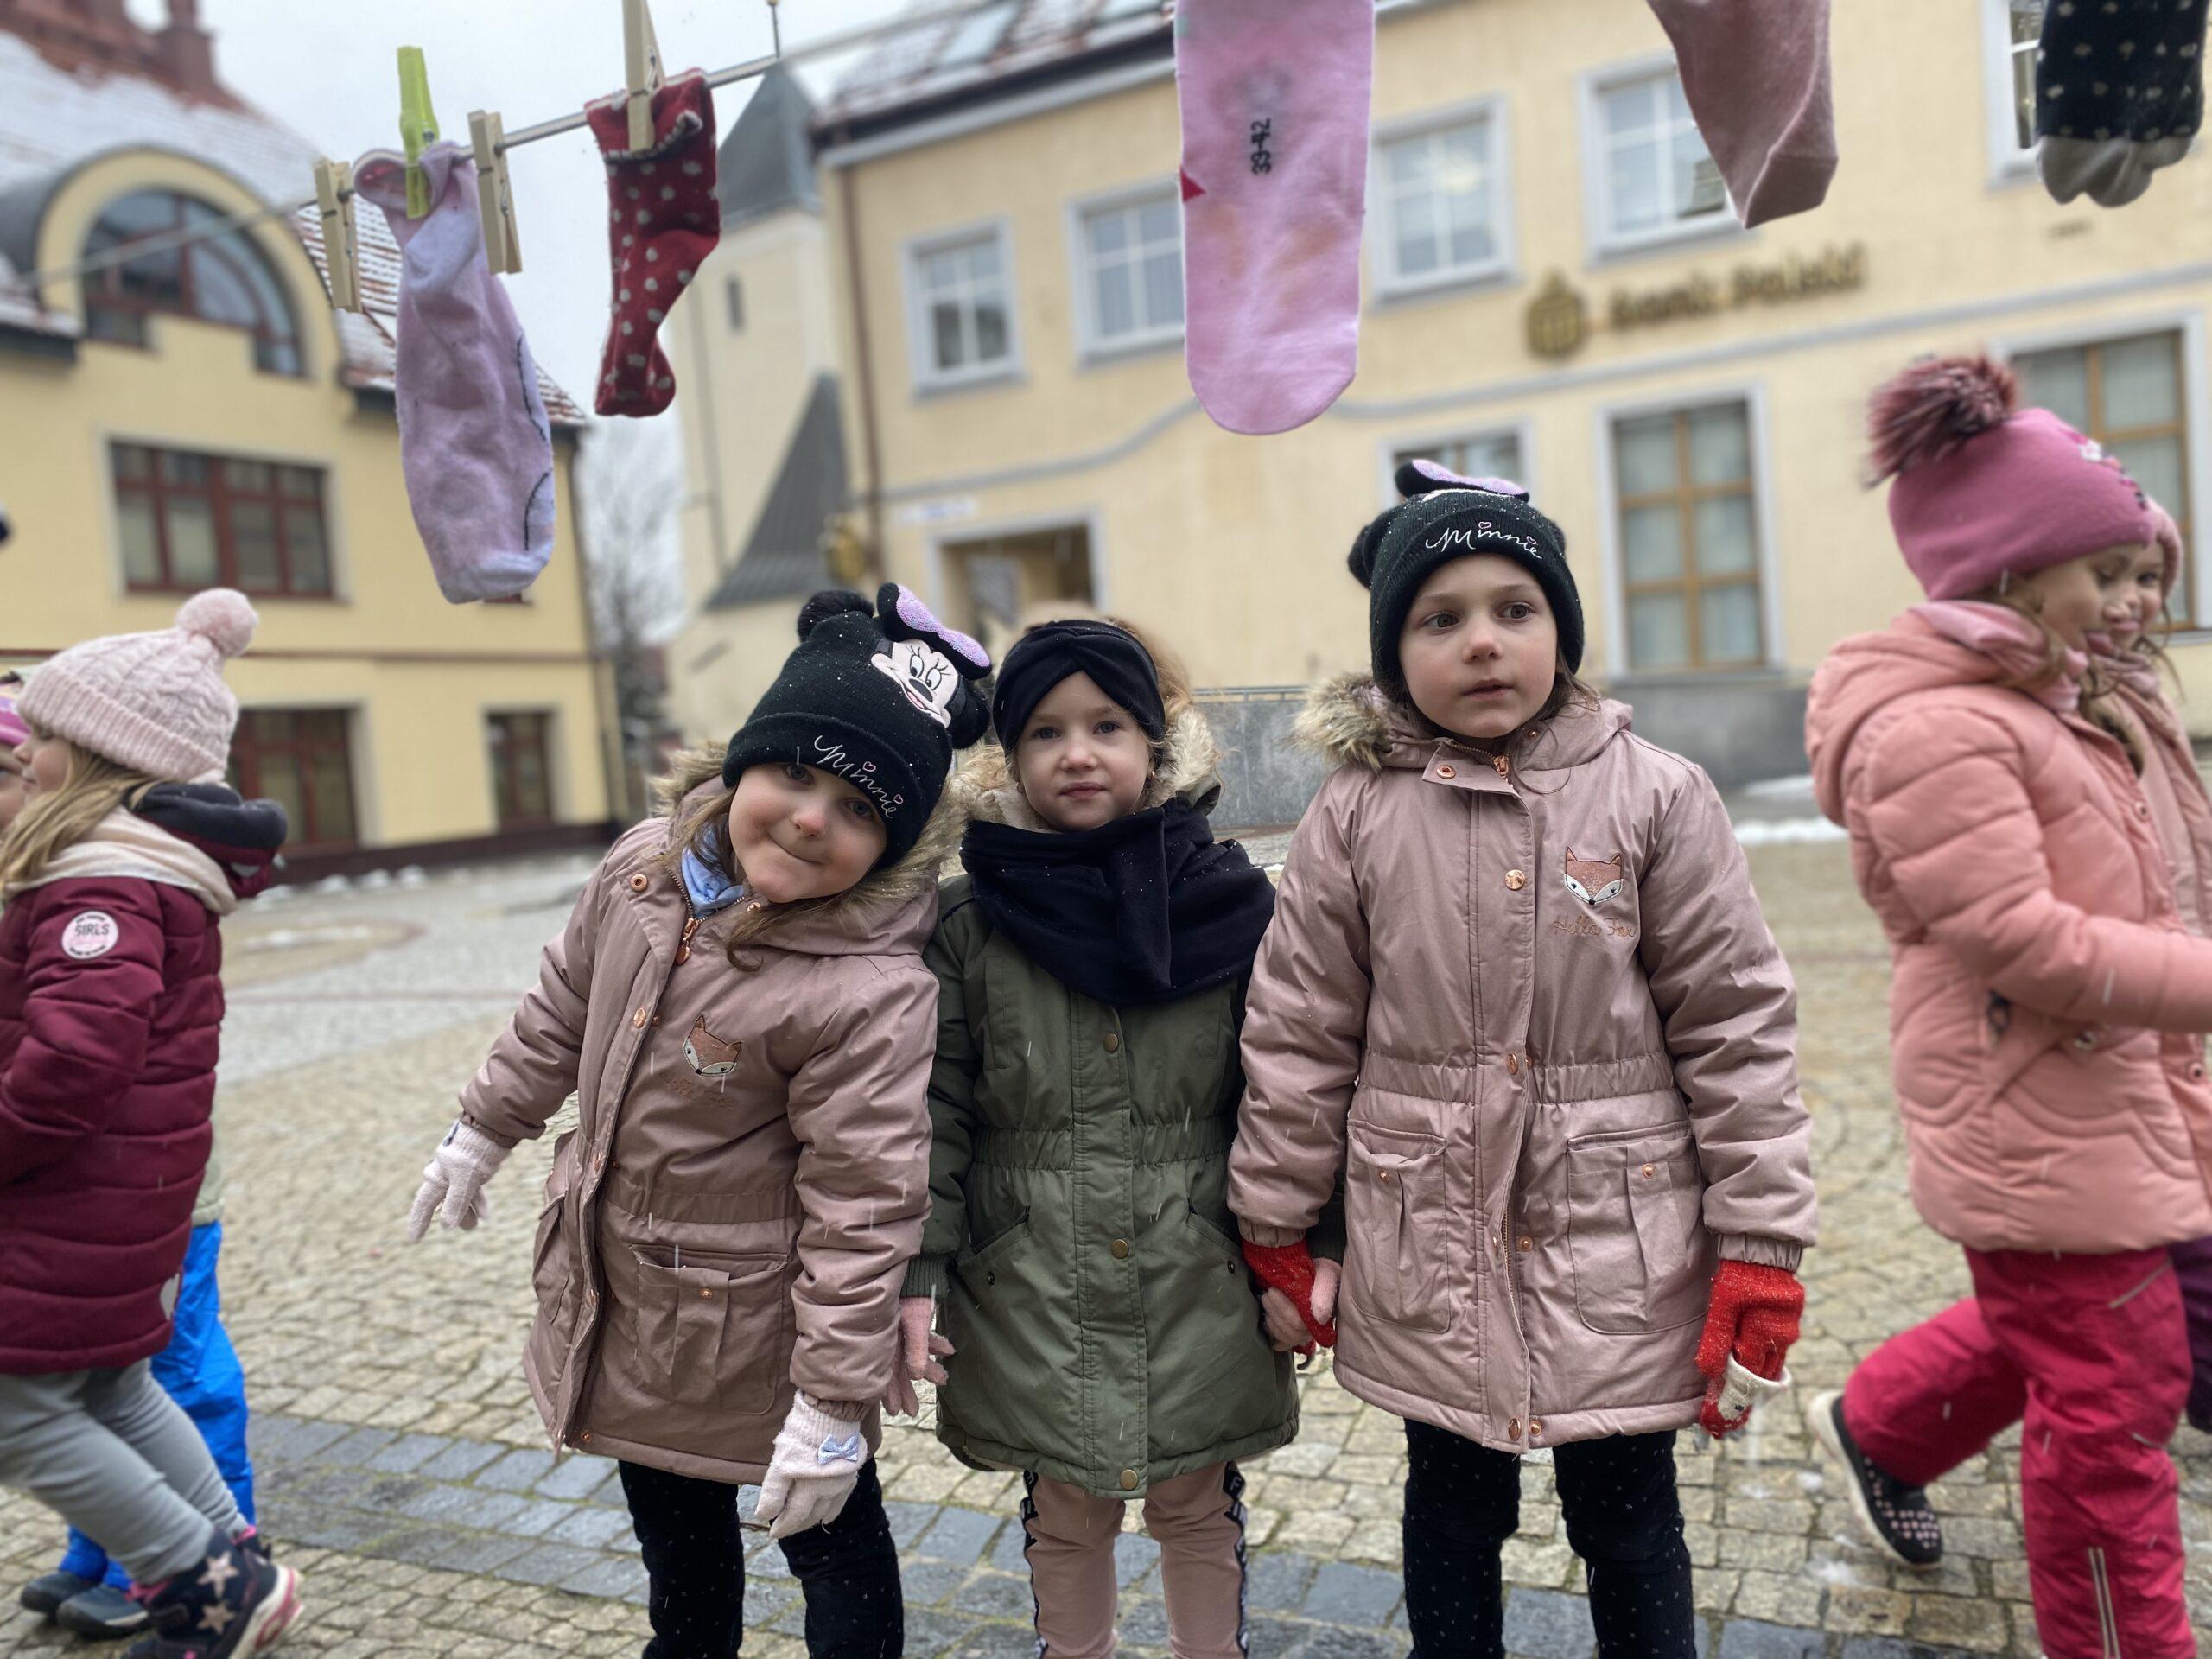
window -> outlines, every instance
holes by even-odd
[[[743,285],[740,277],[732,276],[727,279],[726,294],[729,328],[734,333],[742,332],[745,326],[745,308]]]
[[[245,329],[253,337],[256,365],[265,372],[296,376],[302,373],[297,328],[286,290],[263,252],[243,232],[232,229],[187,245],[159,248],[91,274],[86,282],[86,334],[90,339],[141,346],[148,345],[147,318],[156,314],[175,315]],[[87,257],[127,248],[138,242],[220,223],[227,217],[204,203],[168,192],[149,191],[126,195],[109,206],[95,224],[84,249]]]
[[[1596,86],[1592,97],[1596,240],[1604,247],[1635,246],[1734,223],[1723,181],[1692,119],[1678,75],[1671,65],[1662,70]]]
[[[1496,478],[1525,483],[1523,452],[1519,435],[1510,431],[1477,435],[1440,443],[1402,448],[1394,453],[1391,462],[1393,473],[1406,461],[1416,459],[1429,460],[1467,479]]]
[[[1002,232],[994,230],[918,248],[911,256],[916,378],[925,388],[987,379],[1012,371],[1014,360],[1009,263]]]
[[[332,851],[354,845],[359,835],[353,784],[348,714],[341,709],[257,709],[242,710],[232,743],[229,772],[232,786],[248,798],[265,797],[282,804],[289,822],[287,851]]]
[[[2049,409],[2117,457],[2145,493],[2167,509],[2181,529],[2184,550],[2194,546],[2187,459],[2189,441],[2182,334],[2164,332],[2103,342],[2022,353],[2013,359],[2026,402]],[[2193,600],[2186,560],[2169,609],[2177,623],[2190,626],[2202,620]]]
[[[995,658],[1028,626],[1057,614],[1080,613],[1096,602],[1089,525],[1079,524],[948,543],[942,548],[949,603],[943,613],[981,640]]]
[[[1507,264],[1505,227],[1506,171],[1500,160],[1502,139],[1497,121],[1488,113],[1385,140],[1377,148],[1377,181],[1381,211],[1381,286],[1385,289],[1412,289],[1499,273]]]
[[[1179,201],[1173,188],[1141,199],[1087,207],[1078,213],[1082,314],[1086,349],[1110,350],[1179,340],[1184,328],[1184,299]]]
[[[321,470],[279,463],[213,457],[117,442],[111,452],[126,587],[133,592],[192,592],[222,584],[258,595],[323,597],[334,592]]]
[[[1649,673],[1756,666],[1764,660],[1761,571],[1749,410],[1744,403],[1734,402],[1618,421],[1612,433],[1629,671]]]
[[[544,826],[553,822],[554,813],[550,778],[549,736],[552,716],[546,712],[493,714],[486,718],[486,734],[499,826],[503,830]]]
[[[1999,175],[2031,172],[2035,146],[2036,80],[2046,0],[1981,0],[1984,18],[1986,98],[1992,165]]]

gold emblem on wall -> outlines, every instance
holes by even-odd
[[[1568,285],[1562,274],[1555,270],[1528,306],[1525,322],[1527,341],[1531,353],[1542,359],[1562,359],[1572,355],[1586,342],[1589,329],[1587,305],[1582,295]]]

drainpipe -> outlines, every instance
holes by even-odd
[[[864,499],[868,526],[868,555],[879,581],[883,576],[886,560],[883,516],[883,487],[868,324],[854,179],[854,167],[849,164],[837,168],[847,270],[848,301],[854,324],[858,404],[862,453],[867,475]]]
[[[711,376],[712,354],[706,340],[713,308],[704,303],[709,296],[703,293],[696,296],[702,304],[687,314],[690,321],[699,395],[692,401],[701,407],[697,434],[702,454],[705,501],[709,518],[710,561],[717,582],[727,571],[732,550],[728,537],[724,512],[724,494],[715,396]],[[721,278],[726,285],[729,276],[724,271]]]

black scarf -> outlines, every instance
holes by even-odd
[[[1235,842],[1216,842],[1204,812],[1178,798],[1091,830],[1065,834],[1035,832],[981,821],[969,827],[961,854],[977,900],[995,927],[1069,988],[1111,1007],[1165,1003],[1225,983],[1248,972],[1273,914],[1274,887]]]

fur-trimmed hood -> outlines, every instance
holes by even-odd
[[[1195,706],[1176,718],[1166,736],[1163,763],[1139,803],[1138,810],[1148,810],[1180,797],[1209,816],[1221,798],[1220,752],[1208,721]],[[961,822],[952,832],[956,843],[969,818],[1037,833],[1048,830],[1014,783],[1005,751],[994,742],[982,744],[957,771],[946,793],[945,805],[959,808]]]
[[[1382,689],[1370,674],[1352,672],[1315,687],[1294,728],[1293,742],[1338,766],[1357,766],[1376,772],[1391,768],[1424,769],[1444,747],[1489,759],[1488,751],[1439,733]],[[1631,709],[1625,704],[1601,697],[1593,703],[1571,702],[1516,744],[1512,763],[1525,771],[1560,770],[1588,762],[1631,725]]]

